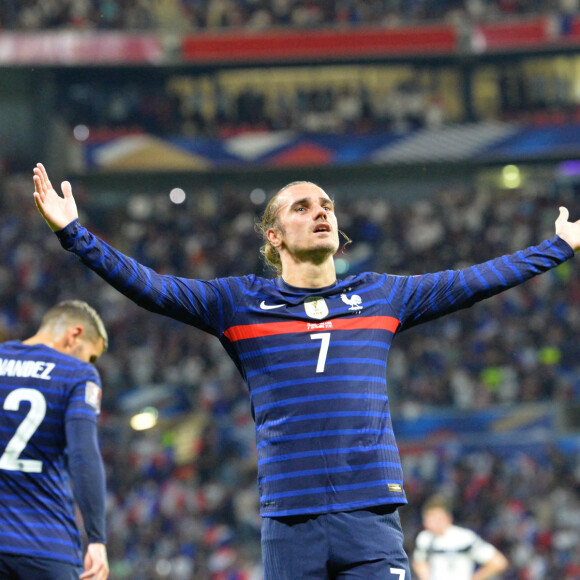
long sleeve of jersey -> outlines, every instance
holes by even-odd
[[[533,277],[555,267],[574,256],[574,252],[568,243],[556,236],[541,244],[461,270],[450,270],[429,274],[399,278],[392,277],[391,292],[402,296],[401,307],[399,314],[402,329],[409,328],[423,322],[437,318],[445,314],[469,307],[477,302],[520,284]]]
[[[483,299],[502,292],[554,267],[574,256],[572,248],[557,235],[541,244],[461,270],[451,270],[409,277],[387,276],[385,287],[390,299],[396,295],[400,298],[400,310],[398,318],[403,329],[434,319],[451,312],[466,308]],[[218,335],[225,329],[223,321],[211,320],[212,312],[207,306],[214,302],[223,318],[224,306],[218,304],[222,299],[211,282],[185,279],[173,276],[161,275],[119,252],[95,236],[76,220],[56,233],[64,249],[74,253],[89,267],[119,291],[139,305],[153,312],[166,315]],[[203,302],[197,299],[198,295],[203,295]]]
[[[85,530],[90,543],[106,543],[105,514],[105,473],[97,438],[97,427],[95,421],[88,419],[72,418],[66,421],[66,433],[70,472],[76,501],[82,514]]]
[[[55,234],[65,249],[74,253],[90,268],[115,288],[140,306],[152,312],[168,316],[211,333],[219,335],[224,329],[223,313],[234,308],[230,298],[226,297],[227,304],[221,304],[223,298],[214,284],[210,281],[186,279],[177,276],[161,275],[151,269],[140,264],[132,258],[123,254],[110,246],[83,227],[76,220]]]

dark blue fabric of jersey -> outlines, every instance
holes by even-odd
[[[100,453],[95,422],[89,419],[73,418],[66,422],[66,430],[69,472],[73,483],[74,495],[83,517],[83,523],[89,543],[106,543],[105,503],[103,499],[106,494],[105,480],[106,480],[103,463],[99,459]]]
[[[347,277],[326,288],[313,290],[290,287],[280,279],[270,280],[252,275],[204,281],[161,275],[115,250],[74,221],[57,234],[64,248],[75,253],[90,268],[140,306],[191,325],[217,336],[247,382],[256,428],[261,515],[282,516],[342,511],[379,505],[406,503],[400,458],[391,423],[386,377],[388,352],[396,332],[458,310],[514,286],[573,257],[571,246],[556,236],[542,244],[462,270],[412,276],[398,276],[369,272]]]
[[[96,438],[97,409],[86,401],[87,384],[100,389],[100,378],[95,368],[91,365],[42,345],[28,345],[15,341],[0,344],[0,506],[0,553],[4,553],[64,561],[77,566],[81,566],[81,542],[75,519],[73,497],[67,463],[67,440],[72,443],[75,488],[89,535],[99,541],[105,540],[104,517],[104,475]],[[90,474],[91,482],[80,477],[81,471]]]

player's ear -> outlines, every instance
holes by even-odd
[[[79,340],[84,338],[84,329],[82,325],[73,325],[68,327],[65,334],[66,336],[66,346],[72,346]]]
[[[273,247],[278,248],[282,245],[282,238],[280,233],[277,229],[273,228],[269,228],[266,233],[266,237],[269,242]]]

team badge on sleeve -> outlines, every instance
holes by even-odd
[[[100,386],[96,383],[91,381],[87,381],[85,388],[85,402],[95,409],[95,410],[100,415],[101,406],[102,390]]]

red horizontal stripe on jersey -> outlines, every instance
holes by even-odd
[[[325,330],[346,330],[369,329],[383,329],[394,333],[400,323],[397,318],[386,316],[372,316],[366,317],[362,316],[357,318],[336,319],[318,322],[296,321],[266,323],[234,326],[227,329],[223,334],[232,342],[252,338],[283,334],[306,332],[313,332]]]

